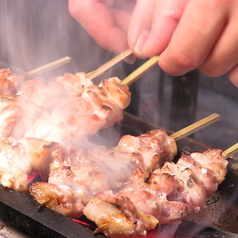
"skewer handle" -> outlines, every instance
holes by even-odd
[[[228,150],[223,151],[222,155],[226,158],[230,157],[231,159],[233,155],[237,152],[238,152],[238,143],[236,143],[236,144],[227,149]]]
[[[127,57],[132,54],[132,53],[131,49],[128,49],[126,50],[115,57],[114,58],[103,65],[101,66],[97,69],[87,74],[87,78],[91,79],[91,80],[96,77],[103,73],[104,72],[108,69],[116,64]]]
[[[171,135],[175,140],[176,141],[184,138],[207,126],[213,123],[219,119],[220,117],[221,116],[215,113],[194,123],[176,132]]]
[[[125,85],[129,85],[128,86],[134,82],[140,77],[144,74],[154,66],[157,64],[159,57],[160,56],[155,56],[151,58],[147,61],[141,66],[134,71],[128,76],[123,80],[122,81],[121,83]]]
[[[44,72],[45,72],[52,69],[60,66],[70,62],[71,61],[70,57],[66,56],[66,57],[60,59],[52,62],[48,64],[42,66],[27,72],[24,74],[20,76],[27,78],[25,77],[29,78],[27,77],[32,77],[37,74]]]

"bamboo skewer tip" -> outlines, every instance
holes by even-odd
[[[37,74],[45,72],[52,69],[68,63],[71,61],[71,58],[67,56],[62,58],[47,64],[39,67],[27,72],[20,77],[31,77]]]
[[[235,144],[229,148],[227,150],[223,151],[222,155],[226,158],[232,158],[234,154],[238,152],[238,143]]]
[[[219,114],[213,113],[213,114],[194,123],[176,132],[171,135],[176,141],[186,137],[205,127],[219,120],[220,116]]]
[[[156,65],[159,59],[159,56],[155,56],[151,58],[138,68],[129,75],[124,79],[120,82],[124,85],[130,85],[134,82],[140,77],[143,75],[154,66]]]

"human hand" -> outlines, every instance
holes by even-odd
[[[161,54],[159,64],[162,69],[169,74],[174,75],[182,75],[198,67],[205,75],[216,77],[227,72],[232,83],[238,87],[238,33],[237,29],[238,15],[238,2],[234,0],[152,0],[148,1],[138,0],[133,13],[128,31],[128,40],[130,48],[140,57],[150,57],[154,55]]]
[[[82,26],[95,40],[99,45],[108,50],[112,51],[116,53],[120,53],[128,48],[127,33],[131,15],[130,13],[135,5],[134,0],[83,0],[69,0],[69,10],[71,14]]]

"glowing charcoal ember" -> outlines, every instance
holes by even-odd
[[[90,224],[80,220],[76,219],[71,219],[74,221],[83,225],[89,226]]]

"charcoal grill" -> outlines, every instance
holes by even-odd
[[[40,208],[38,203],[28,194],[21,194],[13,190],[0,186],[0,217],[4,223],[31,237],[38,238],[99,238],[106,237],[102,234],[93,235],[95,224],[89,221],[84,217],[80,219],[83,223],[79,223],[53,211],[46,208]],[[219,187],[216,193],[208,199],[205,207],[200,214],[192,215],[180,225],[176,233],[175,238],[213,238],[231,238],[238,237],[238,202],[237,198],[238,184],[238,162],[234,159],[228,159],[228,172],[225,181]],[[128,113],[124,113],[124,118],[122,122],[116,124],[112,127],[103,130],[91,139],[99,144],[103,144],[109,147],[116,145],[120,137],[125,134],[138,135],[159,127],[159,126],[145,121]],[[177,142],[178,143],[179,153],[186,152],[192,152],[196,151],[201,152],[208,149],[208,146],[189,138],[186,138]],[[118,132],[118,137],[115,137],[115,131]],[[167,130],[169,134],[172,133]]]

